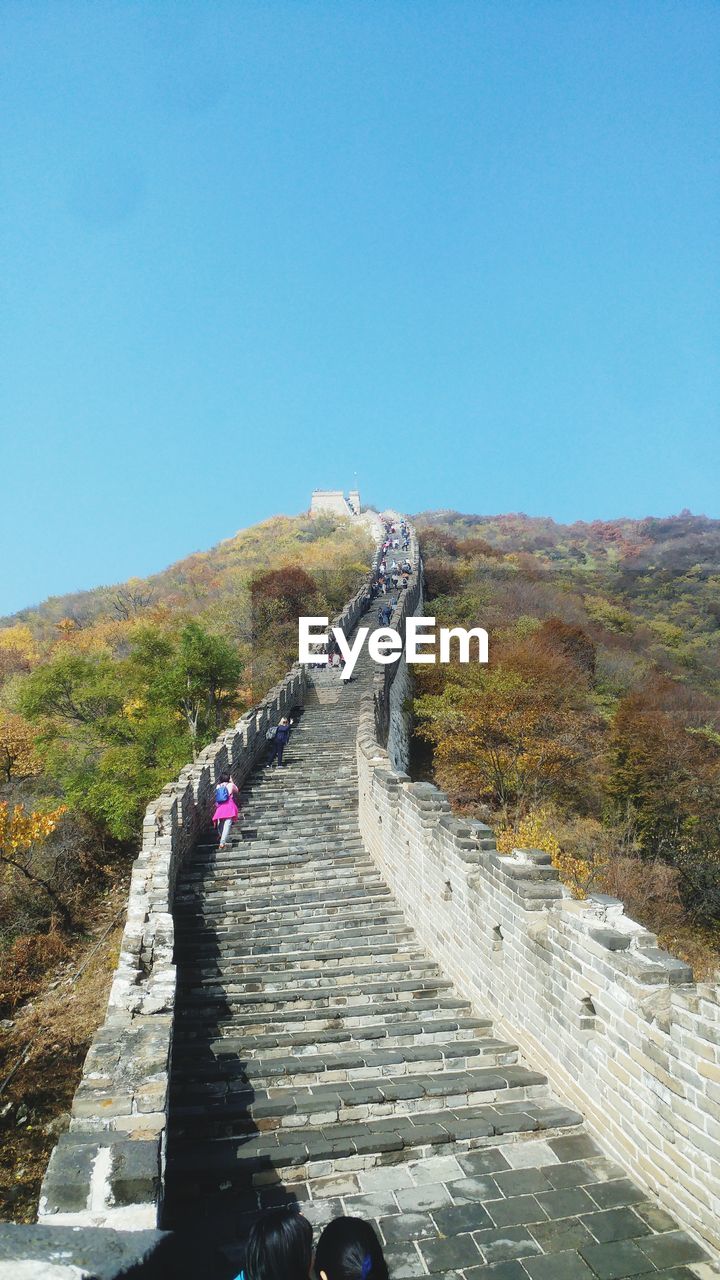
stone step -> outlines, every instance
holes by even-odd
[[[285,974],[295,971],[303,978],[308,970],[328,978],[335,972],[346,971],[349,964],[355,972],[357,962],[372,958],[379,964],[404,961],[408,968],[416,972],[417,962],[427,959],[416,949],[409,951],[408,940],[396,940],[391,936],[387,941],[379,936],[364,947],[355,939],[356,945],[330,949],[327,940],[304,948],[293,941],[294,950],[282,951],[278,945],[266,946],[260,944],[255,948],[241,947],[221,934],[216,934],[214,944],[198,944],[187,947],[182,967],[182,976],[185,983],[220,979],[235,983],[255,982],[259,973]]]
[[[274,893],[271,906],[269,896],[273,888],[264,883],[255,893],[237,893],[232,887],[222,888],[218,887],[205,898],[211,908],[236,911],[238,915],[253,922],[266,916],[271,920],[273,915],[283,918],[293,914],[297,920],[312,910],[315,916],[328,912],[328,918],[346,913],[372,910],[373,904],[382,904],[383,911],[392,899],[376,890],[374,886],[361,884],[354,889],[341,884],[333,884],[324,898],[322,891],[311,888],[300,888],[295,892]]]
[[[183,869],[183,883],[187,878],[204,880],[219,875],[231,876],[250,883],[257,879],[263,868],[268,876],[271,872],[284,880],[291,880],[295,874],[301,881],[311,878],[313,872],[317,872],[325,878],[342,875],[378,878],[377,869],[363,852],[349,848],[343,857],[337,841],[331,855],[321,846],[317,851],[308,849],[285,852],[276,847],[255,856],[251,853],[255,845],[241,846],[234,845],[223,851],[215,850],[216,857],[206,863],[188,863]]]
[[[348,1029],[368,1025],[379,1025],[387,1027],[390,1035],[395,1027],[422,1019],[423,1024],[450,1016],[464,1017],[470,1009],[469,1002],[460,1001],[452,994],[431,999],[397,1000],[385,1003],[380,996],[370,1003],[320,1008],[291,1008],[281,1005],[274,1020],[271,1014],[245,1010],[241,1003],[224,1017],[202,1004],[192,1008],[186,1005],[182,1009],[183,1036],[187,1033],[188,1040],[199,1032],[206,1036],[216,1027],[218,1035],[248,1033],[284,1034],[289,1027],[299,1026],[307,1033],[335,1028]],[[493,1027],[491,1021],[477,1019],[488,1035]]]
[[[238,992],[207,988],[191,989],[180,993],[178,1017],[182,1021],[193,1006],[201,1007],[209,1013],[213,1007],[227,1009],[237,1006],[247,1010],[252,1006],[257,1013],[279,1010],[288,1006],[315,1010],[339,1008],[351,997],[355,1003],[370,1003],[376,995],[384,1002],[407,999],[409,995],[416,996],[418,1000],[435,998],[441,994],[452,990],[452,983],[447,979],[435,977],[399,977],[393,981],[382,978],[372,982],[368,980],[349,983],[339,988],[336,982],[325,984],[313,984],[310,988],[289,985],[281,990],[243,990]]]
[[[342,989],[363,986],[362,975],[375,976],[378,971],[377,963],[366,964],[339,964],[331,969],[315,967],[300,970],[296,969],[283,970],[279,965],[266,968],[258,967],[251,976],[229,977],[223,981],[223,989],[227,995],[247,995],[263,990],[268,994],[281,993],[289,988],[299,991],[313,991],[319,982],[331,983],[339,995]],[[384,981],[397,977],[400,982],[414,983],[419,979],[438,981],[438,968],[434,961],[417,958],[410,963],[406,960],[383,963],[382,970]],[[178,973],[178,989],[183,992],[197,993],[206,992],[210,995],[216,993],[219,985],[217,975],[194,977],[191,970],[187,977],[181,964]]]
[[[331,864],[342,849],[364,861],[367,857],[356,845],[356,830],[353,824],[315,824],[313,831],[307,831],[307,823],[287,823],[276,829],[257,821],[233,825],[229,841],[225,850],[220,850],[218,844],[213,844],[192,865],[200,871],[217,866],[244,868],[254,860],[264,860],[282,866],[283,859],[288,866],[310,858]]]
[[[332,867],[327,862],[305,859],[301,874],[291,877],[282,863],[257,865],[246,864],[242,867],[212,868],[202,874],[188,872],[179,887],[179,896],[202,892],[210,903],[218,895],[231,896],[237,906],[258,906],[272,892],[274,902],[292,900],[323,903],[331,897],[345,897],[349,901],[358,897],[380,895],[384,887],[378,876],[360,867],[354,875],[349,867]]]
[[[560,1131],[578,1126],[581,1116],[550,1101],[519,1100],[509,1104],[481,1104],[471,1107],[412,1113],[378,1119],[290,1129],[284,1128],[253,1134],[207,1140],[176,1138],[168,1154],[168,1170],[171,1176],[181,1175],[187,1192],[216,1183],[218,1178],[240,1188],[309,1180],[317,1168],[325,1177],[344,1168],[368,1168],[387,1163],[391,1152],[393,1165],[430,1151],[456,1154],[501,1135]]]
[[[216,843],[204,850],[203,856],[191,859],[183,869],[183,875],[202,876],[218,871],[248,874],[263,863],[276,869],[279,874],[289,875],[293,868],[297,868],[314,862],[330,871],[342,869],[344,855],[350,865],[355,859],[357,872],[373,872],[372,864],[363,851],[355,846],[355,834],[351,828],[331,831],[318,828],[310,836],[306,831],[283,829],[282,835],[263,831],[258,827],[236,828],[232,829],[227,847],[222,851]]]
[[[303,927],[302,920],[286,923],[284,929],[271,929],[259,925],[254,929],[239,925],[232,918],[208,922],[199,920],[195,927],[176,928],[175,934],[176,940],[188,940],[187,954],[195,958],[205,955],[217,954],[217,946],[230,950],[235,959],[277,954],[287,956],[299,952],[304,955],[329,951],[333,943],[335,951],[352,947],[361,947],[363,943],[381,946],[389,943],[406,945],[414,936],[409,927],[380,925],[373,927],[368,922],[352,923],[328,921],[317,925],[315,932]]]
[[[300,920],[311,927],[316,920],[331,922],[336,919],[345,920],[363,920],[372,919],[374,909],[385,911],[393,901],[389,891],[382,892],[323,898],[309,901],[304,900],[299,905],[294,901],[277,902],[272,898],[259,898],[250,905],[245,901],[217,893],[205,900],[208,907],[225,909],[230,900],[233,912],[240,919],[259,925],[266,919],[272,926],[296,923]]]
[[[357,773],[354,769],[331,784],[325,782],[322,777],[334,771],[337,764],[337,751],[312,766],[295,755],[292,762],[296,767],[291,775],[280,771],[263,769],[251,785],[241,789],[238,801],[241,807],[269,808],[271,801],[277,802],[277,809],[288,810],[307,809],[313,803],[317,805],[326,800],[345,807],[349,813],[353,811],[352,792],[357,786]],[[342,753],[347,747],[341,746],[337,750]]]
[[[418,948],[408,949],[407,940],[396,940],[395,935],[381,935],[364,946],[357,940],[345,947],[329,946],[327,939],[319,940],[316,945],[309,944],[307,948],[282,951],[279,943],[274,946],[258,944],[255,948],[248,948],[247,944],[237,948],[232,938],[222,934],[213,934],[214,942],[199,940],[187,948],[186,959],[183,964],[183,975],[186,982],[196,977],[203,979],[220,976],[240,982],[246,977],[254,980],[259,972],[265,972],[270,965],[274,974],[291,970],[303,974],[309,969],[319,973],[321,965],[324,970],[346,972],[349,964],[356,971],[354,961],[372,958],[376,964],[385,967],[387,961],[398,963],[404,960],[408,966],[415,966],[425,958]]]
[[[304,917],[277,925],[268,924],[263,913],[249,922],[244,912],[233,907],[224,907],[219,902],[213,910],[176,912],[175,937],[192,938],[209,929],[235,930],[239,937],[249,942],[261,939],[271,943],[278,940],[330,937],[349,941],[354,937],[376,937],[393,928],[398,934],[413,934],[400,911],[381,911],[369,916],[344,918],[336,916],[326,919],[315,919],[310,925]]]
[[[328,925],[346,922],[352,928],[373,921],[373,904],[384,912],[392,901],[388,896],[368,895],[351,895],[323,899],[316,896],[308,900],[306,896],[285,896],[274,903],[274,910],[264,904],[269,900],[263,897],[252,901],[237,899],[234,895],[224,898],[219,895],[214,899],[213,906],[232,913],[237,927],[259,930],[266,920],[271,936],[283,928],[305,928],[311,933],[317,923]],[[214,920],[211,915],[209,925],[204,927],[214,927]],[[178,932],[183,932],[180,925]]]
[[[251,827],[256,825],[262,830],[269,829],[281,834],[284,829],[295,828],[295,834],[301,834],[303,828],[311,835],[337,823],[347,830],[357,830],[357,801],[353,804],[351,798],[332,797],[328,795],[309,797],[301,804],[283,805],[278,801],[268,800],[267,804],[260,805],[240,802],[241,823]],[[352,786],[357,795],[357,781]]]
[[[211,895],[216,891],[232,892],[241,904],[271,890],[277,895],[314,891],[317,899],[323,891],[336,892],[346,889],[350,896],[357,896],[361,889],[375,893],[383,882],[369,869],[359,868],[355,871],[347,866],[333,866],[329,862],[306,859],[304,874],[289,875],[280,861],[272,862],[265,860],[254,865],[247,863],[239,867],[215,868],[202,874],[190,873],[184,877],[180,887],[180,893],[186,893],[191,889]]]
[[[174,1058],[173,1075],[178,1086],[185,1084],[190,1091],[222,1082],[229,1091],[241,1089],[249,1084],[255,1089],[312,1087],[329,1081],[358,1083],[371,1077],[379,1079],[419,1075],[425,1083],[429,1075],[437,1081],[446,1074],[451,1078],[446,1087],[459,1093],[472,1076],[475,1088],[495,1090],[509,1088],[504,1070],[510,1067],[517,1072],[516,1086],[545,1083],[544,1077],[515,1066],[518,1052],[515,1045],[485,1037],[472,1039],[457,1039],[391,1048],[361,1046],[355,1049],[324,1050],[302,1055],[289,1052],[285,1056],[253,1057],[242,1052],[224,1051],[218,1055],[186,1054],[184,1047]],[[494,1068],[503,1068],[501,1075]]]
[[[173,1132],[187,1141],[234,1137],[245,1138],[259,1133],[296,1132],[315,1127],[331,1129],[337,1125],[450,1112],[457,1118],[480,1106],[512,1106],[523,1113],[528,1106],[548,1102],[548,1091],[543,1078],[537,1073],[527,1073],[524,1084],[505,1084],[499,1068],[492,1074],[488,1070],[443,1075],[436,1077],[383,1077],[355,1083],[339,1082],[296,1089],[261,1089],[237,1087],[223,1095],[208,1081],[202,1089],[185,1088],[180,1083],[172,1093]]]
[[[182,1050],[183,1055],[200,1063],[228,1054],[268,1057],[311,1054],[333,1047],[337,1050],[347,1047],[353,1050],[370,1045],[376,1048],[393,1048],[418,1044],[446,1043],[459,1032],[486,1039],[489,1050],[500,1042],[489,1040],[490,1022],[472,1017],[438,1017],[431,1019],[425,1018],[393,1023],[379,1020],[374,1023],[360,1022],[355,1026],[336,1026],[311,1030],[300,1024],[293,1030],[234,1031],[212,1037],[199,1032],[195,1040],[186,1035]]]

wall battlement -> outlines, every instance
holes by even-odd
[[[547,855],[529,849],[499,855],[490,827],[453,816],[447,796],[430,783],[412,782],[408,775],[410,675],[403,660],[378,669],[361,714],[357,738],[360,828],[363,841],[426,949],[476,1008],[491,1015],[499,1034],[516,1041],[533,1064],[548,1075],[557,1095],[583,1112],[590,1131],[608,1154],[709,1246],[720,1248],[720,993],[714,984],[694,984],[689,968],[660,949],[654,936],[625,916],[621,903],[600,896],[579,904],[569,897]],[[42,1193],[38,1228],[9,1227],[13,1260],[47,1258],[70,1241],[115,1241],[134,1259],[163,1245],[156,1228],[162,1211],[169,1078],[175,1001],[173,898],[181,864],[210,818],[216,777],[228,766],[241,783],[264,750],[266,727],[307,696],[308,674],[297,663],[268,696],[201,753],[147,809],[142,848],[133,870],[126,926],[105,1020],[93,1040],[73,1106],[72,1124],[51,1156]],[[415,536],[409,553],[415,569],[391,623],[403,634],[406,616],[423,612],[422,566]],[[350,634],[371,601],[368,581],[333,622]],[[47,1229],[47,1252],[36,1233]],[[0,1261],[0,1276],[16,1274]]]
[[[517,1042],[536,1068],[546,1073],[559,1096],[584,1113],[589,1131],[610,1156],[705,1242],[720,1249],[720,990],[716,984],[694,984],[690,968],[659,948],[655,936],[624,915],[622,903],[598,895],[580,903],[569,897],[547,855],[527,849],[500,856],[489,827],[453,816],[447,796],[431,784],[412,782],[406,773],[409,736],[407,708],[411,691],[407,668],[401,663],[379,670],[362,716],[357,739],[361,830],[365,844],[429,953],[479,1011],[493,1018],[499,1033]],[[406,615],[422,613],[422,565],[413,539],[414,574],[392,624],[403,634]]]
[[[125,928],[104,1022],[93,1039],[73,1103],[70,1131],[61,1136],[51,1156],[40,1196],[38,1222],[53,1226],[108,1227],[135,1230],[156,1228],[162,1212],[169,1083],[176,984],[172,907],[179,870],[200,834],[207,829],[214,804],[214,789],[218,776],[227,768],[240,786],[266,748],[266,729],[294,706],[304,702],[308,685],[307,670],[297,662],[266,698],[199,754],[146,810],[141,851],[133,867]],[[369,579],[331,623],[350,633],[369,604]]]

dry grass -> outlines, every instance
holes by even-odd
[[[67,958],[46,973],[35,997],[14,1015],[12,1029],[0,1031],[0,1076],[5,1080],[30,1045],[28,1055],[0,1097],[0,1221],[34,1222],[41,1182],[49,1158],[80,1078],[84,1059],[94,1032],[102,1022],[123,928],[127,885],[118,885],[98,902],[93,933],[87,940],[68,949]],[[98,948],[98,942],[111,924],[110,931]]]

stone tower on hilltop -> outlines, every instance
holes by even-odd
[[[350,490],[347,499],[342,490],[314,490],[311,497],[310,512],[311,516],[322,514],[331,514],[351,517],[360,515],[361,509],[359,490]]]

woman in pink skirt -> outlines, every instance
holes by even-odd
[[[238,788],[231,778],[229,773],[222,773],[215,790],[216,807],[212,818],[220,835],[219,848],[224,849],[228,847],[228,840],[232,823],[239,815],[239,809],[236,798],[239,794]]]

